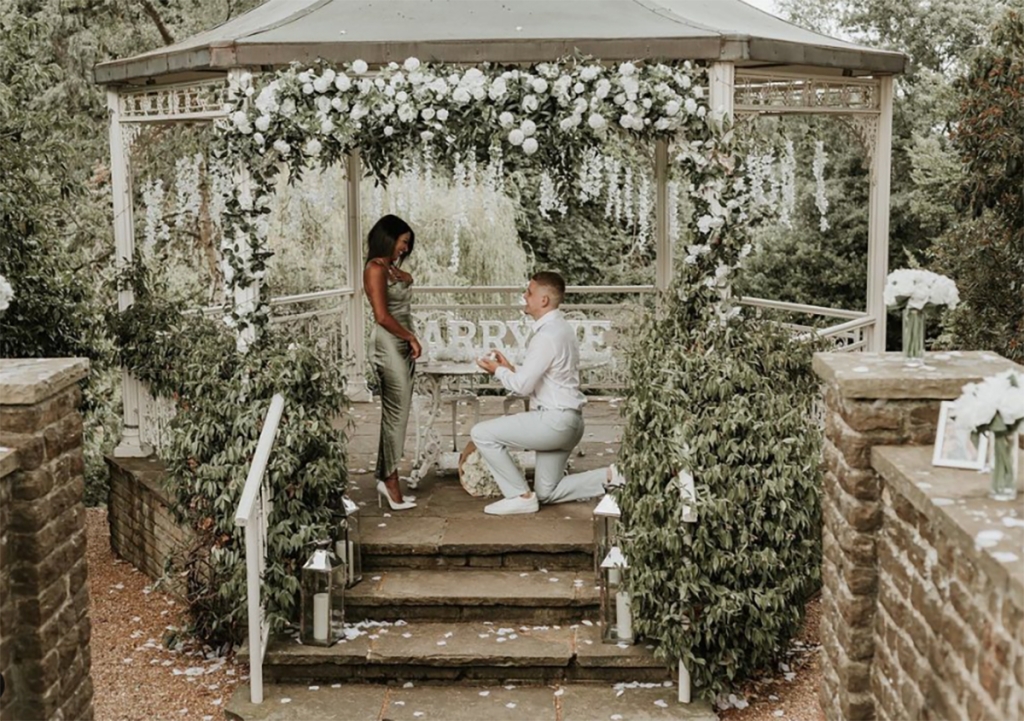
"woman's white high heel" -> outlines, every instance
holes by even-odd
[[[391,510],[405,510],[416,507],[416,503],[406,500],[403,496],[403,501],[399,503],[393,501],[383,481],[377,481],[376,487],[378,495],[378,506],[382,508],[382,499],[386,500],[388,505]]]

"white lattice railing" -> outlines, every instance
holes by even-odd
[[[235,517],[235,525],[244,529],[247,588],[248,637],[250,666],[250,698],[253,703],[261,703],[263,699],[262,666],[269,635],[269,623],[266,617],[262,594],[262,581],[266,566],[268,521],[273,505],[270,489],[265,480],[266,470],[276,437],[284,406],[284,398],[279,394],[275,394],[268,410],[249,472],[246,479]]]
[[[785,324],[798,333],[798,337],[805,337],[812,333],[821,337],[833,339],[837,351],[849,352],[863,350],[867,343],[866,332],[875,325],[875,320],[864,312],[771,300],[752,297],[744,297],[739,300],[741,305],[810,316],[812,318],[829,318],[841,321],[823,328],[797,323]]]

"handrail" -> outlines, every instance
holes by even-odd
[[[497,286],[418,286],[414,285],[412,289],[414,294],[447,293],[455,294],[462,293],[488,293],[521,292],[525,289],[523,285]],[[653,293],[657,289],[652,285],[619,285],[597,286],[571,286],[566,286],[566,294],[577,293],[581,294],[612,293]]]
[[[263,701],[262,664],[266,649],[265,637],[269,629],[263,619],[263,605],[261,601],[262,572],[265,567],[267,515],[266,506],[270,500],[265,492],[264,481],[266,470],[275,441],[284,407],[284,397],[275,393],[270,404],[236,512],[234,525],[245,528],[245,548],[247,588],[248,633],[250,664],[250,701],[257,705]]]
[[[832,308],[807,304],[803,304],[746,296],[739,298],[738,302],[742,305],[778,310],[790,311],[807,314],[819,315],[831,317],[855,319],[864,317],[864,312]]]

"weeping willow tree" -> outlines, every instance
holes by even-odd
[[[797,342],[787,328],[747,312],[724,323],[716,312],[719,291],[705,286],[694,266],[684,265],[675,285],[636,328],[629,348],[621,464],[629,481],[620,494],[636,629],[645,638],[658,641],[658,652],[669,664],[682,658],[702,695],[712,696],[777,658],[801,624],[806,598],[820,585],[820,432],[813,418],[818,389],[810,365],[812,344]],[[695,478],[697,522],[684,522],[682,491],[677,475],[684,469]]]

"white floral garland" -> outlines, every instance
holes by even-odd
[[[829,206],[829,202],[826,193],[824,178],[824,172],[826,161],[826,155],[823,141],[819,140],[815,142],[815,153],[813,163],[813,173],[816,183],[816,190],[815,192],[816,204],[820,216],[819,225],[820,230],[824,232],[828,230],[830,226],[826,216]]]
[[[329,164],[358,149],[367,168],[383,181],[415,153],[436,154],[440,159],[484,154],[503,171],[528,162],[547,169],[556,188],[577,186],[576,192],[591,192],[601,174],[594,151],[606,144],[614,131],[645,143],[662,138],[675,140],[677,169],[693,180],[698,235],[708,251],[697,254],[704,272],[719,286],[729,281],[720,269],[737,267],[745,196],[729,179],[737,170],[730,127],[706,106],[706,69],[691,62],[605,65],[596,60],[574,58],[522,68],[425,64],[411,57],[400,66],[394,62],[371,73],[362,60],[336,68],[320,64],[309,67],[299,65],[259,78],[243,73],[229,88],[228,121],[219,123],[221,159],[247,168],[251,176],[251,198],[237,191],[225,206],[224,260],[232,269],[229,285],[260,283],[266,252],[264,213],[278,162],[299,173],[312,163]],[[605,157],[606,213],[631,222],[643,214],[638,197],[619,188],[620,164]],[[265,322],[265,309],[234,309],[239,326]]]

